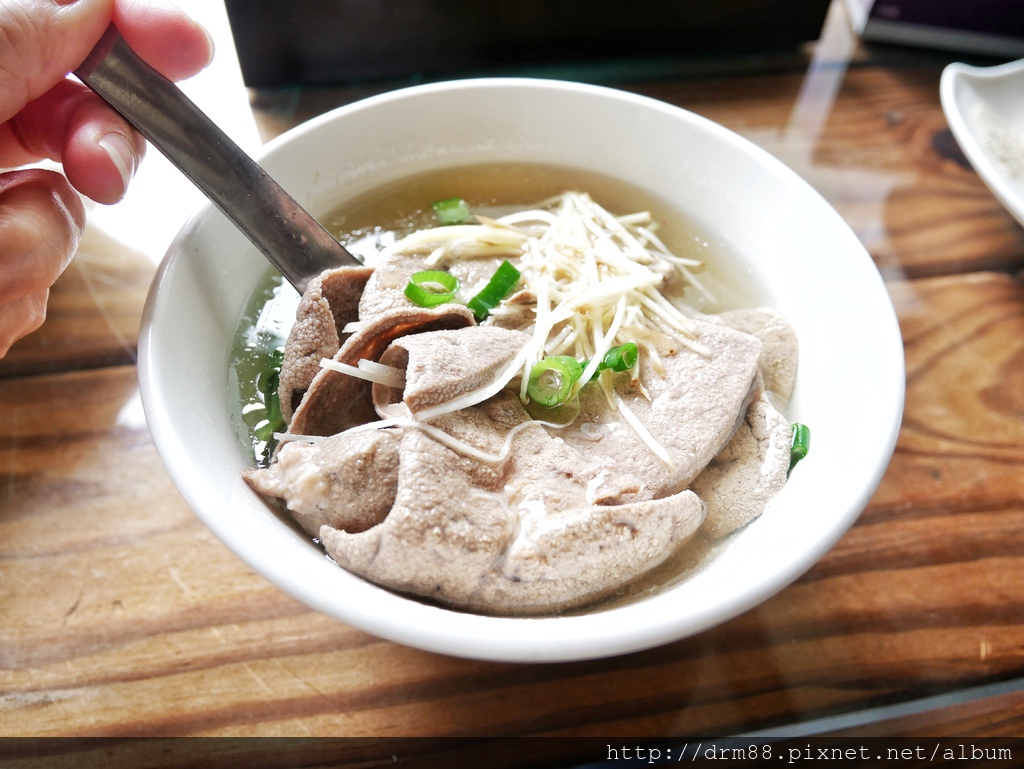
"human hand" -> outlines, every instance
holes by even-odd
[[[50,286],[70,262],[85,224],[84,207],[76,191],[102,204],[121,200],[145,150],[144,140],[132,127],[86,87],[65,77],[82,63],[112,21],[130,46],[148,63],[173,81],[189,77],[208,65],[214,51],[207,33],[178,9],[159,0],[0,0],[0,168],[14,168],[45,159],[61,162],[64,174],[42,169],[24,169],[0,173],[0,357],[6,354],[13,342],[42,325]]]

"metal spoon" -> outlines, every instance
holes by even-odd
[[[292,285],[302,293],[310,279],[330,267],[360,264],[346,249],[203,113],[179,88],[139,58],[112,24],[75,74],[141,132],[155,146],[195,184],[262,251]]]

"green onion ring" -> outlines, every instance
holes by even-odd
[[[474,313],[478,321],[482,321],[502,300],[506,298],[519,281],[521,275],[518,269],[507,260],[504,260],[481,291],[468,301],[467,305]]]
[[[548,356],[532,366],[528,381],[527,392],[531,400],[544,407],[550,408],[563,404],[572,396],[576,383],[582,374],[583,366],[572,356]]]
[[[459,290],[460,284],[458,278],[450,273],[439,270],[427,270],[414,273],[405,288],[404,293],[409,300],[418,306],[427,308],[437,306],[451,301]]]
[[[608,350],[603,359],[600,365],[602,369],[609,369],[618,372],[626,371],[631,369],[635,366],[638,356],[638,350],[637,345],[633,342],[628,342]]]
[[[471,211],[467,202],[460,197],[456,196],[447,199],[438,201],[433,203],[432,207],[439,222],[443,225],[461,224],[467,221],[471,215]]]
[[[590,381],[596,380],[602,371],[607,370],[622,372],[631,370],[636,364],[638,357],[638,348],[635,342],[628,342],[609,349],[604,355],[600,364],[592,376]]]

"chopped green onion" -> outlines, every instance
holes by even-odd
[[[529,377],[527,391],[531,400],[547,408],[555,407],[567,401],[573,393],[575,384],[582,374],[583,367],[573,356],[548,356],[532,366]]]
[[[256,388],[261,394],[265,395],[276,392],[278,388],[280,370],[283,364],[284,352],[282,348],[278,348],[273,350],[270,354],[269,364],[266,370],[257,375]]]
[[[435,202],[432,205],[435,215],[442,225],[460,224],[466,222],[471,215],[471,210],[467,202],[463,199],[458,196]]]
[[[607,369],[618,372],[622,372],[630,370],[635,366],[638,356],[638,350],[637,345],[633,342],[628,342],[612,348],[607,351],[597,369],[592,379],[596,379],[600,372]]]
[[[253,437],[259,441],[268,442],[272,434],[272,427],[269,421],[266,417],[267,411],[265,405],[258,407],[254,405],[248,410],[247,415],[258,415],[259,419],[251,427]]]
[[[482,321],[500,302],[508,296],[519,281],[521,274],[508,260],[504,260],[481,291],[468,301],[467,305],[474,313],[478,321]]]
[[[796,464],[808,454],[810,441],[810,431],[808,427],[801,423],[793,423],[793,436],[791,450],[789,471],[791,471]]]
[[[281,407],[278,391],[280,380],[280,371],[283,361],[283,350],[278,349],[273,352],[271,362],[271,368],[257,376],[257,389],[264,397],[264,402],[266,410],[266,417],[254,430],[254,435],[258,440],[269,442],[275,432],[282,432],[286,426]]]
[[[428,270],[414,273],[405,288],[404,293],[409,300],[420,307],[433,307],[452,301],[460,286],[458,278],[450,273],[439,270]]]
[[[638,356],[638,350],[637,345],[633,342],[628,342],[616,347],[611,348],[605,355],[600,367],[610,369],[614,371],[621,372],[629,370],[635,366]]]
[[[267,417],[276,433],[285,427],[285,422],[282,411],[279,395],[276,386],[274,390],[268,397],[267,402]],[[279,380],[279,375],[274,377],[275,385]]]

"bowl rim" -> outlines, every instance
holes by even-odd
[[[777,567],[770,576],[734,593],[729,604],[707,604],[680,617],[643,615],[647,621],[641,638],[628,621],[639,602],[586,614],[549,617],[493,617],[429,605],[370,584],[322,558],[324,565],[348,577],[345,583],[368,596],[368,603],[343,607],[310,589],[291,573],[266,562],[265,553],[235,539],[207,509],[201,493],[195,489],[173,458],[182,445],[172,436],[176,428],[162,407],[153,344],[154,329],[163,302],[163,288],[191,234],[217,212],[212,203],[204,203],[183,225],[158,268],[143,314],[139,343],[139,378],[144,408],[154,443],[177,488],[201,520],[240,558],[268,580],[316,610],[377,636],[425,650],[467,658],[512,662],[556,662],[604,657],[647,649],[690,636],[743,613],[788,586],[826,553],[856,520],[879,483],[894,450],[902,416],[905,374],[902,342],[894,310],[877,268],[852,231],[819,193],[787,166],[762,148],[709,119],[657,99],[604,86],[535,78],[473,78],[407,87],[373,96],[319,115],[268,142],[256,158],[261,161],[325,124],[385,103],[431,93],[498,87],[587,94],[670,113],[689,120],[753,157],[789,183],[797,185],[833,213],[836,223],[860,252],[858,270],[876,290],[880,321],[890,332],[879,348],[892,379],[885,383],[889,410],[878,436],[878,452],[855,497],[840,514],[831,530],[801,551],[801,556]],[[388,614],[392,609],[402,613],[398,622]]]

